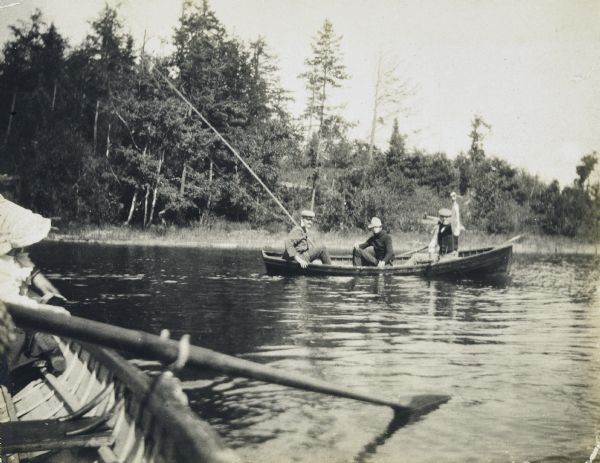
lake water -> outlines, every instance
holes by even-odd
[[[46,243],[32,249],[33,258],[68,299],[73,313],[103,321],[156,333],[167,327],[176,338],[189,332],[193,343],[288,371],[302,373],[369,394],[408,403],[417,393],[448,394],[451,401],[416,422],[387,433],[392,414],[388,408],[296,390],[246,379],[221,376],[184,377],[186,390],[195,411],[215,427],[225,441],[248,462],[550,462],[583,462],[590,457],[600,430],[600,269],[595,256],[558,256],[516,255],[509,278],[490,281],[432,281],[416,277],[283,278],[266,276],[259,252],[158,247],[136,247]]]

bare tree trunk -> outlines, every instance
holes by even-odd
[[[143,227],[146,228],[148,221],[148,202],[150,191],[150,186],[147,182],[145,185],[146,194],[145,192],[144,207],[144,212]]]
[[[57,92],[57,82],[56,80],[54,81],[53,94],[51,106],[51,111],[54,111]]]
[[[96,154],[97,138],[97,127],[99,111],[99,100],[97,100],[96,105],[95,116],[94,120],[93,141],[93,152],[94,156]]]
[[[106,157],[109,157],[110,141],[110,132],[111,126],[109,122],[108,127],[107,133],[106,150]]]
[[[10,135],[13,117],[15,113],[16,97],[16,90],[13,94],[10,113],[9,114],[9,118],[4,142],[5,146],[8,142],[8,140]]]
[[[160,183],[160,173],[161,169],[164,159],[164,151],[160,157],[157,170],[157,174],[155,186],[153,190],[152,204],[151,205],[150,214],[147,226],[151,225],[153,221],[154,213],[157,199],[157,195]]]
[[[315,93],[316,93],[316,89],[314,86],[312,89],[310,102],[309,117],[306,139],[309,143],[312,130],[313,116],[314,105],[316,96]]]
[[[209,192],[207,202],[207,206],[205,211],[202,215],[201,219],[201,223],[205,223],[205,219],[207,221],[211,211],[212,205],[212,193],[213,171],[213,162],[211,158],[210,160],[209,173]]]
[[[127,220],[126,219],[125,225],[130,225],[136,206],[137,199],[139,190],[136,187],[131,203],[130,209]]]
[[[145,228],[147,223],[148,201],[150,187],[148,183],[147,182],[144,186],[145,191],[146,191],[145,195],[144,204],[144,212],[142,225],[144,229]],[[147,145],[143,148],[142,157],[145,157],[147,152]]]
[[[372,162],[372,156],[375,137],[376,131],[378,112],[379,100],[379,95],[382,76],[381,72],[381,55],[379,55],[375,88],[375,92],[373,105],[373,109],[371,131],[369,141],[368,156],[368,160]]]
[[[186,165],[184,164],[181,176],[180,189],[180,196],[184,196],[186,177]]]
[[[156,185],[153,190],[153,194],[149,218],[147,225],[148,228],[152,223],[157,199],[158,188],[158,185]]]
[[[315,157],[315,169],[313,177],[313,183],[311,197],[311,210],[314,210],[315,206],[316,191],[317,187],[317,183],[319,176],[319,168],[320,148],[323,125],[324,120],[324,116],[326,97],[326,91],[327,73],[328,72],[324,71],[323,85],[322,90],[321,109],[320,114],[319,129],[317,135],[317,141]]]
[[[79,217],[80,208],[79,193],[79,181],[78,179],[74,186],[75,194],[75,213],[76,217]],[[78,177],[80,178],[80,174]]]

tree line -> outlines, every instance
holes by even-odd
[[[53,24],[47,24],[38,10],[28,21],[11,26],[12,37],[5,43],[0,64],[0,132],[0,184],[21,204],[67,224],[120,224],[134,226],[211,224],[215,220],[247,222],[256,227],[281,228],[286,220],[266,193],[217,136],[169,86],[166,76],[238,152],[290,211],[312,206],[320,216],[320,226],[326,230],[361,229],[372,215],[379,215],[391,230],[421,230],[424,214],[435,214],[436,209],[449,203],[449,191],[458,191],[466,227],[493,233],[528,231],[596,239],[600,214],[600,185],[591,178],[599,160],[596,151],[585,155],[576,169],[577,181],[563,188],[555,181],[548,184],[500,159],[485,155],[484,139],[489,126],[480,115],[474,115],[470,132],[471,146],[452,160],[443,153],[429,153],[409,148],[396,117],[386,150],[374,146],[375,132],[384,120],[397,116],[410,85],[379,60],[369,140],[352,139],[348,134],[353,122],[345,120],[332,95],[348,77],[333,24],[327,20],[313,38],[311,54],[305,59],[306,112],[297,120],[286,110],[290,97],[279,82],[277,61],[263,37],[246,43],[230,35],[205,1],[186,0],[172,38],[172,53],[155,57],[125,32],[117,11],[107,6],[90,25],[90,31],[81,44],[71,47]]]

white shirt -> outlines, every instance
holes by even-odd
[[[453,235],[457,237],[459,236],[461,227],[460,217],[459,206],[456,200],[454,200],[451,211],[452,211],[451,219],[450,222],[452,227]]]

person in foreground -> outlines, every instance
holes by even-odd
[[[21,377],[28,377],[29,368],[38,360],[46,360],[49,373],[61,373],[66,367],[65,360],[56,341],[51,335],[39,332],[33,333],[14,326],[4,303],[12,303],[39,309],[39,305],[57,301],[64,302],[64,298],[46,277],[35,268],[26,249],[31,245],[43,240],[48,234],[51,228],[51,221],[6,199],[0,194],[0,385],[12,388],[14,382]],[[46,310],[66,312],[63,307],[45,306]]]
[[[452,213],[449,209],[443,208],[439,210],[439,221],[435,226],[432,233],[432,239],[428,247],[428,251],[432,259],[436,260],[439,258],[446,256],[450,256],[457,257],[458,254],[456,245],[450,220]]]
[[[394,254],[391,236],[384,231],[381,220],[377,217],[373,217],[368,227],[371,230],[371,234],[364,243],[355,243],[353,251],[353,266],[375,266],[382,268],[388,265],[392,265]]]
[[[300,225],[293,228],[289,233],[285,242],[285,250],[282,258],[289,260],[295,260],[302,268],[306,268],[308,264],[319,258],[323,264],[330,265],[331,261],[329,254],[324,246],[315,246],[308,236],[308,231],[312,226],[315,215],[312,210],[303,210],[301,213]]]

